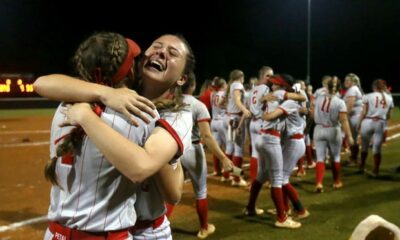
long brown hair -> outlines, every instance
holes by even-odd
[[[121,35],[117,33],[107,32],[100,32],[92,35],[80,44],[73,58],[75,69],[79,77],[85,81],[94,82],[114,87],[121,86],[127,79],[126,75],[116,81],[113,80],[127,56],[129,48],[127,40]],[[56,156],[50,159],[46,165],[44,171],[45,178],[55,185],[60,186],[56,175],[56,165],[58,157],[71,157],[74,155],[79,155],[84,136],[85,136],[83,129],[80,127],[76,127],[68,134],[64,136],[61,144],[57,146],[56,152]]]
[[[181,86],[177,85],[169,91],[173,99],[164,99],[155,101],[154,103],[157,109],[160,113],[165,112],[178,112],[182,110],[186,105],[183,101],[183,92]],[[181,34],[166,34],[162,36],[168,35],[175,36],[184,43],[187,48],[188,52],[186,56],[186,61],[184,69],[181,75],[185,75],[188,77],[190,73],[194,72],[196,60],[193,51],[188,42]]]

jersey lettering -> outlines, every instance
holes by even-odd
[[[219,99],[219,95],[218,94],[214,94],[212,98],[212,106],[217,107],[218,107]]]
[[[330,110],[331,98],[328,98],[328,102],[325,109],[325,105],[327,100],[327,97],[325,97],[322,105],[321,110],[323,112],[329,113]]]
[[[379,101],[379,99],[377,95],[376,97],[375,108],[378,108],[379,102],[381,104],[383,109],[386,107],[386,101],[383,99]]]
[[[252,100],[252,104],[256,105],[257,103],[257,95],[258,91],[256,89],[253,94]]]

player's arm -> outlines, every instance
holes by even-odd
[[[153,175],[172,159],[173,159],[178,152],[179,148],[178,144],[174,137],[165,129],[161,127],[156,127],[151,134],[145,143],[144,148],[130,141],[110,127],[97,116],[92,110],[88,104],[84,103],[79,103],[72,106],[64,111],[67,120],[63,123],[73,125],[80,125],[88,136],[107,159],[114,166],[123,174],[135,183],[139,183],[148,177]]]
[[[181,198],[182,194],[184,179],[183,170],[180,162],[178,161],[176,168],[169,164],[164,165],[154,176],[157,184],[163,195],[166,202],[170,204],[174,205],[178,204]]]
[[[361,125],[362,122],[366,115],[368,111],[368,104],[364,103],[363,106],[363,108],[360,114],[359,120],[357,124],[357,129],[360,129]]]
[[[135,115],[147,122],[150,121],[143,115],[142,111],[147,113],[151,116],[155,117],[153,109],[155,109],[154,104],[149,100],[139,95],[134,91],[127,88],[123,88],[115,89],[107,86],[85,81],[65,75],[57,74],[51,74],[53,75],[40,76],[34,83],[34,90],[40,95],[47,98],[60,101],[69,102],[102,102],[107,106],[125,115],[135,126],[137,123],[131,114]]]
[[[249,110],[245,107],[241,101],[241,98],[242,94],[240,90],[234,90],[233,95],[234,93],[234,99],[235,103],[239,108],[245,117],[247,118],[251,117],[251,114]]]
[[[270,121],[275,119],[279,117],[284,114],[285,114],[284,110],[281,108],[277,108],[277,109],[270,113],[268,113],[264,112],[262,116],[262,119],[265,121]]]
[[[299,93],[287,92],[286,93],[286,99],[290,99],[296,101],[301,101],[299,102],[305,101],[308,99],[303,95]]]
[[[355,96],[351,96],[347,98],[346,105],[349,117],[350,116],[352,116],[354,114],[352,109],[354,105],[354,103],[356,99],[356,97]]]
[[[340,112],[339,115],[339,120],[341,124],[346,136],[348,140],[350,145],[354,145],[354,140],[351,133],[348,120],[347,113],[348,112]]]
[[[232,163],[226,156],[219,146],[212,134],[211,132],[209,123],[206,121],[199,121],[198,124],[199,130],[201,135],[202,141],[207,147],[211,153],[215,155],[216,157],[222,161],[223,166],[224,170],[230,171],[232,168]]]

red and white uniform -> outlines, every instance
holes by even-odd
[[[223,91],[216,91],[211,94],[211,106],[212,112],[211,129],[213,136],[219,145],[221,147],[226,145],[226,140],[224,124],[224,118],[226,110],[226,109],[220,106],[220,104],[223,100],[225,97],[225,91],[221,90]]]
[[[268,86],[264,84],[262,84],[254,87],[251,92],[251,96],[249,100],[249,109],[252,114],[252,118],[250,124],[250,135],[251,139],[252,151],[251,157],[258,159],[258,155],[257,151],[255,147],[256,145],[256,141],[260,133],[262,122],[263,122],[261,117],[262,117],[264,110],[265,103],[264,103],[260,100],[270,92],[270,90]]]
[[[314,141],[316,149],[317,161],[319,162],[324,160],[328,149],[329,148],[332,156],[335,162],[340,162],[341,138],[341,134],[339,118],[339,113],[347,113],[347,108],[343,100],[336,96],[326,95],[320,95],[315,101],[314,114],[314,118],[316,125],[314,129]]]
[[[363,97],[363,104],[368,104],[368,111],[365,117],[362,121],[360,131],[362,139],[362,152],[367,152],[371,137],[372,137],[373,150],[374,154],[379,154],[381,151],[381,147],[383,139],[383,135],[386,121],[387,115],[393,105],[393,99],[386,93],[374,92],[368,94]],[[385,98],[385,100],[382,99]]]
[[[80,155],[76,154],[73,158],[59,157],[57,161],[56,170],[57,175],[61,188],[57,186],[52,186],[50,200],[50,205],[48,213],[48,220],[69,228],[90,232],[105,232],[121,230],[129,228],[135,224],[137,216],[134,205],[136,200],[137,185],[121,174],[104,156],[91,140],[86,135],[83,139]],[[108,108],[101,114],[101,119],[116,131],[138,145],[143,146],[146,140],[155,126],[157,119],[152,119],[150,124],[144,123],[141,119],[136,118],[140,126],[135,127],[128,122],[122,115]],[[59,125],[64,119],[64,115],[60,112],[63,107],[60,105],[57,110],[53,119],[50,142],[50,157],[54,157],[56,152],[57,145],[63,141],[61,137],[70,132],[71,127],[60,128]],[[48,228],[44,239],[51,239],[53,235]],[[62,234],[55,233],[63,238]],[[125,239],[133,239],[131,237]]]
[[[348,89],[347,90],[343,98],[343,99],[347,104],[347,102],[350,97],[354,97],[355,99],[352,108],[352,112],[348,113],[349,117],[349,123],[352,136],[355,141],[357,140],[358,132],[357,126],[362,109],[363,108],[362,103],[362,94],[359,88],[357,88],[359,87],[354,85]]]
[[[244,88],[242,83],[238,82],[233,82],[230,86],[230,91],[229,91],[227,108],[225,118],[224,120],[226,125],[228,125],[228,129],[236,121],[236,125],[240,120],[242,113],[238,106],[236,104],[234,100],[234,91],[239,91],[242,93],[242,97],[241,102],[244,103]],[[226,134],[227,143],[226,148],[226,154],[241,158],[243,157],[243,147],[245,135],[244,134],[244,125],[241,125],[242,129],[238,131],[242,133],[233,140],[231,134],[232,131],[228,130]]]
[[[143,222],[152,222],[152,225],[144,228],[138,228],[132,232],[134,240],[171,240],[172,238],[169,220],[163,215],[166,213],[165,200],[162,196],[162,194],[154,178],[150,177],[141,184],[137,191],[137,199],[135,204],[135,208],[138,219],[138,225],[142,225]],[[161,118],[156,124],[168,130],[178,143],[179,151],[170,164],[175,165],[180,158],[192,148],[191,139],[191,133],[193,124],[192,115],[189,109],[187,107],[179,112],[166,112],[160,113]],[[204,109],[208,112],[207,108]]]

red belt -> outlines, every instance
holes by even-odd
[[[263,133],[268,134],[279,137],[281,136],[279,131],[273,129],[269,129],[265,130],[266,129],[261,129],[260,132]]]
[[[289,138],[294,139],[303,139],[304,137],[304,135],[302,134],[294,134]]]
[[[87,240],[113,240],[126,239],[129,237],[128,233],[128,229],[119,230],[115,231],[103,232],[88,232],[70,228],[63,226],[60,224],[55,222],[49,221],[48,225],[50,231],[53,235],[53,240],[78,240],[82,239]]]
[[[241,116],[242,114],[242,112],[237,112],[239,113],[227,113],[228,116],[233,115]]]
[[[318,124],[316,124],[322,126],[324,128],[329,128],[334,127],[330,125]]]
[[[366,117],[366,119],[372,119],[374,121],[384,120],[384,119],[377,117]]]
[[[158,228],[164,222],[165,216],[166,215],[162,215],[154,220],[137,220],[135,224],[129,231],[133,233],[138,230],[145,229],[151,227],[154,229]]]

